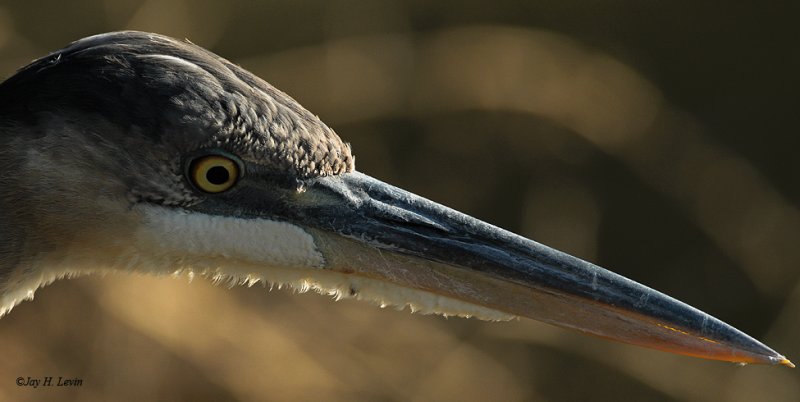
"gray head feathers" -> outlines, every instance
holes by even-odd
[[[34,62],[0,85],[0,125],[38,127],[43,120],[74,115],[86,120],[102,121],[116,132],[93,133],[94,136],[121,135],[146,140],[173,152],[176,159],[186,152],[202,148],[221,148],[278,173],[301,178],[339,174],[354,171],[354,160],[349,147],[331,129],[287,95],[245,70],[194,44],[150,33],[124,31],[88,37]],[[115,142],[136,148],[135,138]],[[172,159],[166,165],[179,166]]]

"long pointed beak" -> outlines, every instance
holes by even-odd
[[[512,315],[525,317],[623,342],[680,354],[732,362],[792,365],[785,357],[753,338],[714,317],[664,294],[585,261],[532,241],[359,173],[313,179],[305,183],[305,191],[297,192],[283,202],[290,207],[281,214],[290,221],[310,227],[326,258],[326,269],[436,295]]]

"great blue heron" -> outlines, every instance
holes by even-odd
[[[61,277],[108,271],[197,274],[239,283],[265,282],[283,284],[390,305],[407,306],[414,311],[497,320],[523,316],[625,342],[682,354],[735,362],[793,365],[784,356],[736,329],[684,303],[587,262],[490,225],[355,171],[351,149],[331,129],[291,98],[245,70],[193,44],[151,33],[117,32],[84,38],[27,66],[0,85],[0,315],[31,296],[37,288]]]

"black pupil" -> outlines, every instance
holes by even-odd
[[[207,171],[206,175],[206,179],[212,184],[217,185],[221,185],[226,183],[230,180],[230,175],[227,169],[221,166],[214,166]]]

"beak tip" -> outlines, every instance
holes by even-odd
[[[778,366],[784,366],[790,368],[796,368],[795,364],[781,354],[776,353],[771,356],[762,356],[763,360],[759,359],[758,364],[766,364]]]

